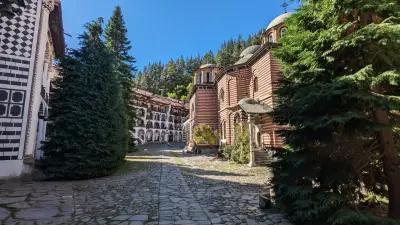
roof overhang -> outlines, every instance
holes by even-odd
[[[49,25],[53,43],[56,56],[57,57],[63,57],[65,54],[65,45],[64,32],[62,16],[62,12],[61,1],[59,0],[55,0],[54,3],[54,9],[50,14],[49,21]]]
[[[239,101],[239,105],[242,110],[248,114],[265,114],[270,113],[274,110],[272,108],[264,104],[262,104],[251,98],[245,98]]]

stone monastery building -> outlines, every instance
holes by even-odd
[[[182,124],[184,121],[188,112],[184,102],[161,96],[139,89],[134,89],[134,97],[133,104],[136,110],[136,115],[137,117],[135,126],[132,131],[132,136],[137,144],[157,143],[174,142],[183,142],[187,138],[183,135],[182,128]]]
[[[219,68],[212,64],[208,64],[201,66],[195,74],[194,81],[194,90],[191,96],[189,106],[190,108],[189,119],[186,123],[189,142],[193,142],[193,131],[194,127],[200,124],[206,124],[217,130],[222,143],[233,144],[235,139],[234,134],[235,126],[250,121],[252,125],[251,134],[252,145],[255,150],[255,160],[257,160],[257,155],[262,155],[263,149],[270,148],[281,148],[283,144],[283,139],[278,135],[279,126],[273,123],[271,116],[265,113],[257,113],[247,112],[241,106],[241,102],[246,103],[251,103],[256,107],[272,110],[276,102],[276,98],[274,92],[278,87],[281,75],[280,66],[277,60],[272,56],[271,49],[275,47],[277,41],[287,30],[284,23],[285,19],[289,17],[291,13],[285,13],[274,19],[263,33],[262,44],[248,47],[241,53],[240,58],[233,66],[226,68]]]
[[[38,150],[45,138],[49,103],[49,95],[51,87],[51,80],[58,74],[53,62],[54,58],[64,55],[65,45],[60,0],[25,0],[26,6],[22,10],[22,14],[9,18],[0,16],[0,144],[0,178],[22,175],[31,171],[35,159],[42,157],[42,153]]]

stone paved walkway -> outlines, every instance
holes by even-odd
[[[266,182],[269,172],[260,167],[251,169],[247,167],[214,160],[211,156],[197,156],[182,154],[180,147],[172,148],[165,145],[149,147],[127,157],[127,163],[116,175],[92,180],[67,182],[42,182],[0,181],[0,224],[28,224],[100,224],[147,225],[166,224],[190,225],[212,224],[291,225],[284,216],[274,211],[261,211],[258,207],[258,193],[262,184]]]

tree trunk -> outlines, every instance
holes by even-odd
[[[387,181],[389,196],[389,210],[388,215],[392,218],[400,219],[400,159],[399,154],[394,142],[394,137],[392,129],[389,127],[387,127],[378,132],[378,136],[379,140],[380,148],[383,155],[383,161],[384,171]],[[390,123],[388,112],[382,109],[376,109],[375,112],[375,117],[377,122],[383,125],[389,125]]]

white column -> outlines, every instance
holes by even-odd
[[[251,114],[248,115],[249,131],[249,137],[250,145],[249,143],[250,149],[249,166],[250,167],[254,167],[255,165],[255,160],[254,149],[253,142],[254,144],[253,124],[253,119]]]
[[[53,2],[48,0],[44,0],[41,7],[43,8],[42,13],[40,24],[41,28],[39,31],[38,39],[37,56],[35,59],[35,69],[32,82],[31,88],[29,108],[28,122],[26,131],[27,131],[25,143],[25,148],[24,157],[33,157],[36,145],[37,132],[38,120],[38,115],[40,104],[40,94],[42,81],[42,77],[44,72],[45,55],[46,47],[48,39],[49,21],[48,22],[50,12],[53,8]]]

